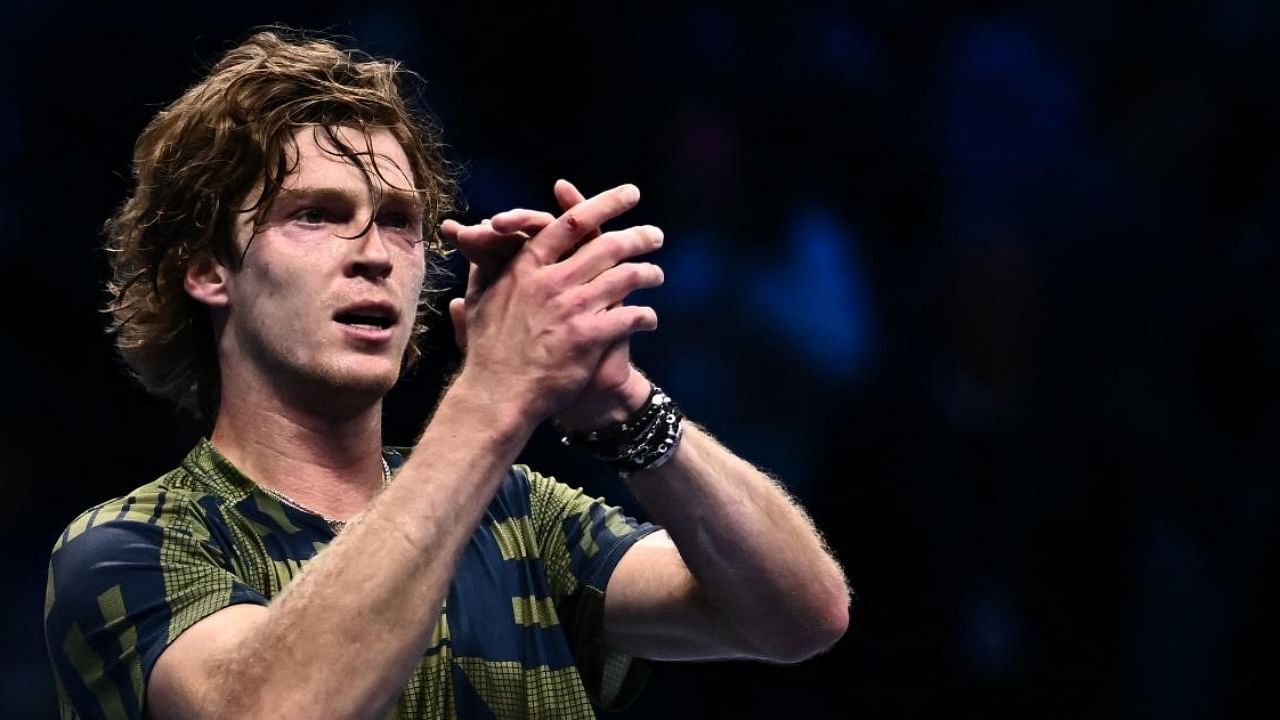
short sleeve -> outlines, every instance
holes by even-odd
[[[642,538],[658,530],[654,524],[638,522],[620,509],[582,491],[522,467],[530,484],[532,516],[540,552],[545,564],[552,594],[565,627],[584,683],[593,699],[604,709],[617,709],[629,703],[639,691],[648,672],[648,666],[643,661],[608,651],[603,642],[604,598],[609,579],[624,553]]]
[[[137,494],[93,509],[73,522],[59,539],[52,553],[46,594],[45,631],[63,718],[142,718],[146,683],[154,663],[166,647],[190,626],[221,608],[240,603],[267,604],[267,600],[233,573],[229,559],[206,512],[186,493],[160,491]]]

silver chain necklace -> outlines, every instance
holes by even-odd
[[[297,510],[319,517],[326,522],[336,536],[350,521],[332,519],[300,503],[283,493],[265,486],[258,485],[265,492],[281,502]],[[384,490],[390,483],[392,478],[391,470],[385,458],[381,457],[383,486]]]

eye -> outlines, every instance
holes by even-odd
[[[379,224],[388,227],[399,230],[410,230],[414,228],[415,218],[407,213],[394,212],[384,214],[378,219]]]
[[[319,208],[306,208],[299,211],[294,215],[295,219],[305,224],[317,225],[323,223],[325,219],[325,212]]]
[[[394,231],[415,241],[421,241],[421,217],[415,213],[398,211],[389,211],[380,214],[376,221],[382,227]]]

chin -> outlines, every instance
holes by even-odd
[[[351,373],[337,381],[337,389],[352,393],[375,396],[379,399],[390,391],[399,380],[398,367],[395,371],[376,373]]]
[[[378,401],[390,391],[399,380],[400,368],[398,364],[393,364],[380,358],[374,361],[351,363],[329,368],[313,378],[314,384],[321,386],[319,393],[336,395],[335,400],[341,397],[361,401]]]

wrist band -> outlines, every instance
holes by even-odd
[[[638,471],[660,467],[671,458],[682,437],[684,416],[672,399],[657,386],[652,384],[648,399],[632,417],[614,426],[586,432],[569,431],[560,439],[564,445],[584,447],[596,458],[609,464],[624,477]]]

